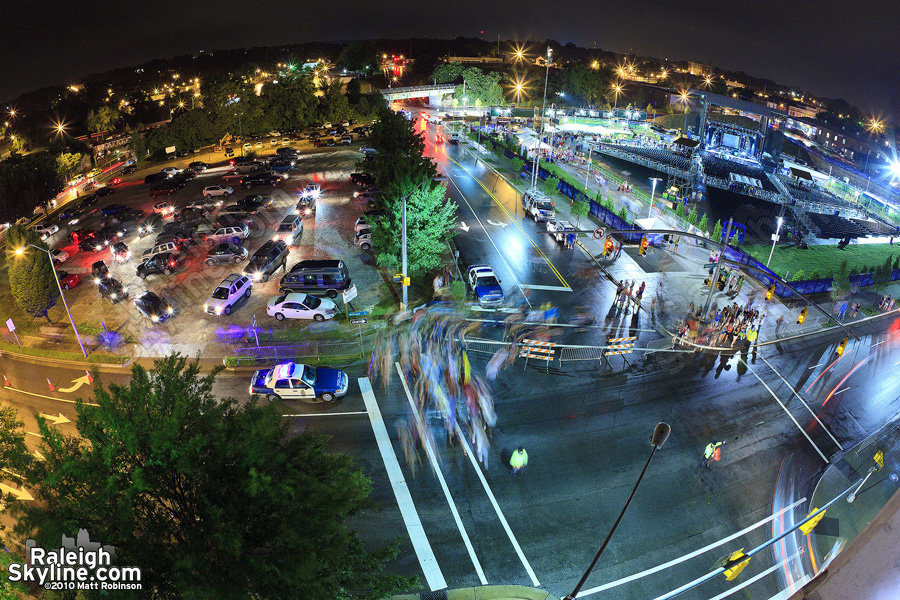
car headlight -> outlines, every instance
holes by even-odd
[[[280,238],[281,237],[277,234],[273,236],[272,240],[274,241],[278,241]]]
[[[168,307],[167,310],[168,314],[172,314],[173,313],[173,309],[172,307]]]
[[[159,316],[155,315],[153,315],[152,314],[151,319],[154,322],[158,322],[159,320]]]
[[[208,309],[208,303],[205,303],[203,309],[204,307],[204,311],[205,313]]]
[[[311,214],[311,210],[310,208],[306,208],[305,210],[305,214],[307,215]]]
[[[294,212],[294,214],[298,215],[300,214],[300,210],[299,209],[295,209]]]
[[[217,306],[215,309],[215,313],[218,315],[221,315],[223,311],[222,307],[221,306]]]
[[[112,298],[110,299],[117,299],[117,297],[118,297],[116,293],[112,293],[110,297]]]
[[[95,250],[98,251],[103,250],[101,249],[105,246],[101,245],[97,245],[96,247],[95,245]]]
[[[359,192],[354,192],[353,195],[354,198],[357,198],[359,196]]]

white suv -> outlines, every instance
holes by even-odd
[[[44,240],[51,235],[55,234],[59,231],[59,227],[56,224],[39,224],[34,226],[33,229],[35,232],[39,234],[41,240]]]
[[[249,298],[251,294],[252,284],[249,278],[237,273],[233,273],[224,279],[214,291],[209,300],[204,304],[204,309],[208,314],[219,315],[223,314],[230,315],[234,306],[242,297]]]
[[[214,185],[216,186],[209,186],[204,188],[202,193],[205,198],[210,198],[214,196],[228,196],[234,193],[232,187],[226,187],[220,186]]]
[[[247,238],[249,234],[249,226],[245,223],[237,225],[231,225],[219,228],[206,236],[205,239],[210,245],[216,245],[220,243],[231,243],[236,245],[240,245],[242,240]]]

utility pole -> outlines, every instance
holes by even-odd
[[[537,177],[540,159],[540,146],[542,141],[545,125],[545,118],[546,98],[549,73],[549,67],[551,60],[552,48],[548,47],[547,52],[547,56],[545,78],[545,84],[542,103],[541,116],[541,127],[535,150],[534,163],[532,177],[532,189],[536,187]]]
[[[716,266],[713,276],[710,281],[710,290],[702,314],[705,315],[708,313],[711,303],[713,294],[718,280],[722,258],[725,258],[725,251],[726,251],[732,225],[732,219],[729,219],[725,233],[724,243],[718,242],[721,251],[719,258],[716,262]]]

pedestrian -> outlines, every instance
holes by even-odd
[[[783,328],[784,324],[784,317],[780,315],[776,322],[775,331],[775,337],[779,337]]]
[[[617,259],[620,257],[622,249],[622,243],[620,243],[616,246],[615,257]]]
[[[674,245],[674,253],[677,254],[679,242],[680,242],[680,236],[679,236],[675,238]]]
[[[701,464],[701,468],[710,469],[709,463],[714,460],[719,460],[716,456],[717,452],[717,449],[726,442],[722,441],[720,442],[710,442],[706,447],[704,451],[704,458]]]
[[[511,469],[511,474],[515,477],[528,465],[528,455],[524,448],[520,446],[512,454],[509,462]]]
[[[576,237],[575,233],[570,233],[567,237],[567,248],[574,249],[575,245]]]
[[[841,306],[839,312],[838,318],[842,321],[845,317],[846,312],[847,308],[847,303],[848,302],[844,301]]]

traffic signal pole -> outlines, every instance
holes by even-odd
[[[717,284],[722,260],[725,256],[725,252],[729,238],[732,225],[732,219],[729,219],[725,233],[724,243],[720,243],[719,247],[721,251],[718,259],[716,263],[714,274],[710,281],[710,289],[702,314],[703,317],[708,313],[712,300],[713,293]]]

